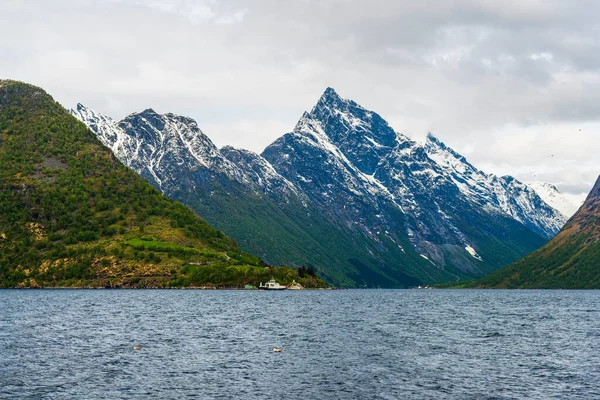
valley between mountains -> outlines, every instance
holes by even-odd
[[[259,154],[231,147],[217,148],[193,119],[169,113],[160,114],[151,109],[135,113],[118,122],[81,104],[70,112],[86,125],[118,159],[167,196],[187,205],[210,224],[235,239],[240,248],[273,265],[311,266],[329,283],[339,287],[408,287],[481,277],[515,261],[542,246],[560,230],[568,219],[566,213],[575,211],[553,186],[545,184],[527,185],[510,176],[497,176],[481,171],[431,133],[425,143],[419,143],[396,131],[378,114],[342,97],[329,87],[310,111],[303,114],[292,131],[283,135]]]

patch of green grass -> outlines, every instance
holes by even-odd
[[[155,252],[169,253],[178,256],[183,259],[188,259],[192,257],[200,257],[223,261],[227,262],[230,258],[228,255],[213,251],[184,246],[179,245],[175,243],[158,241],[145,238],[134,238],[126,241],[125,243],[137,250],[145,250]]]

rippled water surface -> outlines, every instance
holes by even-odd
[[[62,290],[1,290],[0,295],[0,398],[112,399],[125,398],[201,398],[238,399],[261,398],[308,399],[595,399],[600,398],[600,291],[515,291],[375,290],[266,292],[260,291]],[[272,346],[284,346],[283,353],[273,353]],[[143,345],[142,351],[134,351],[133,345]]]

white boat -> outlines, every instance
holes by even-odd
[[[286,286],[281,285],[272,278],[265,284],[264,286],[262,282],[261,282],[258,288],[260,289],[267,290],[283,290],[287,289]]]
[[[298,283],[294,280],[293,280],[292,284],[287,288],[290,290],[304,290],[304,287]]]

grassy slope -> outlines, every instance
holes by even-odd
[[[208,224],[180,203],[167,199],[144,180],[122,165],[88,130],[42,90],[34,86],[12,81],[0,81],[0,287],[29,286],[95,286],[152,287],[202,285],[233,285],[256,284],[273,274],[286,282],[295,279],[308,286],[324,285],[312,277],[300,278],[295,270],[266,268],[259,259],[240,250],[235,242]]]

